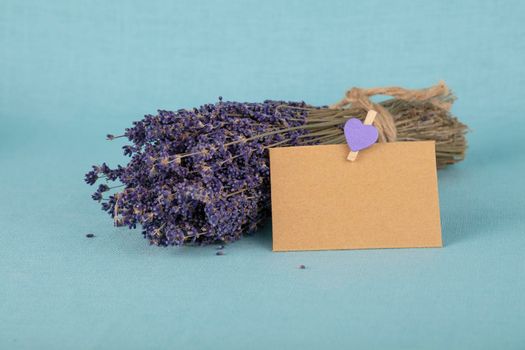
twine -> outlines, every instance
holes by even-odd
[[[344,98],[340,101],[330,106],[331,109],[350,109],[348,108],[362,109],[365,111],[374,110],[378,112],[373,124],[378,129],[379,135],[379,142],[393,142],[398,140],[397,130],[395,120],[390,111],[381,104],[372,102],[369,98],[376,95],[385,95],[394,97],[396,99],[408,102],[429,102],[433,105],[446,111],[449,111],[454,99],[444,81],[440,81],[439,83],[428,88],[411,90],[399,87],[379,87],[366,89],[354,87],[347,91]]]

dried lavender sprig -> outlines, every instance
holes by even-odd
[[[86,174],[86,183],[93,184],[99,179],[122,182],[125,189],[104,199],[101,194],[112,189],[105,184],[99,187],[93,196],[114,219],[116,225],[125,225],[131,228],[141,225],[144,236],[157,245],[205,244],[215,242],[229,242],[257,229],[262,221],[269,215],[270,205],[268,148],[276,146],[341,143],[345,141],[341,126],[349,116],[363,117],[363,110],[336,110],[309,106],[302,102],[267,101],[260,103],[223,102],[220,98],[218,103],[205,105],[193,110],[161,111],[155,116],[149,115],[126,130],[125,135],[132,143],[123,147],[125,155],[132,157],[127,166],[110,169],[105,163]],[[462,158],[465,146],[463,134],[466,128],[448,113],[430,104],[413,104],[390,100],[382,103],[394,114],[399,139],[436,139],[438,165],[450,164]],[[121,136],[108,135],[108,139],[114,139]]]
[[[300,110],[281,108],[277,114],[276,109],[282,102],[267,101],[261,104],[244,104],[220,101],[213,105],[206,105],[196,110],[182,110],[177,112],[159,111],[158,116],[147,116],[126,131],[126,135],[133,144],[125,148],[125,154],[132,156],[129,165],[118,169],[118,180],[127,187],[121,193],[111,196],[101,205],[115,220],[115,224],[133,227],[141,223],[144,235],[155,245],[180,245],[190,243],[228,242],[240,238],[243,233],[255,230],[269,211],[269,192],[267,151],[265,146],[281,142],[286,139],[275,129],[285,127],[292,129],[287,132],[286,143],[299,142],[298,137],[308,132],[297,127],[304,124],[306,113]],[[86,176],[86,181],[91,184],[100,176],[115,178],[115,171],[105,166],[95,167]],[[102,192],[106,192],[108,188],[100,186],[93,196],[100,201]],[[304,102],[289,105],[304,106]],[[176,158],[182,153],[186,156]]]

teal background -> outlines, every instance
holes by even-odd
[[[319,349],[525,349],[525,189],[524,122],[525,54],[525,4],[519,1],[122,1],[46,1],[0,0],[0,349],[257,349],[286,348]],[[160,108],[177,109],[215,101],[219,94],[230,100],[259,101],[267,98],[301,100],[314,104],[329,104],[341,98],[347,87],[398,85],[417,89],[435,83],[444,78],[459,97],[452,111],[470,126],[468,159],[439,173],[444,248],[386,250],[271,253],[271,228],[226,247],[225,256],[215,256],[215,247],[170,249],[150,247],[137,230],[117,229],[89,196],[93,190],[81,181],[91,164],[107,161],[113,165],[122,159],[119,141],[104,141],[106,132],[118,133],[145,114]],[[84,238],[91,231],[97,238]]]

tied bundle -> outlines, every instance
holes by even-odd
[[[351,117],[364,118],[367,111],[373,109],[379,112],[374,124],[379,131],[379,142],[435,140],[437,168],[463,160],[466,147],[465,133],[467,128],[448,112],[455,98],[442,81],[431,88],[419,90],[409,90],[397,87],[366,89],[353,88],[347,92],[344,99],[330,107],[317,107],[301,102],[265,101],[261,103],[244,103],[220,101],[193,109],[173,111],[160,110],[157,115],[147,115],[119,136],[107,135],[110,140],[125,136],[131,143],[123,146],[124,154],[131,157],[128,165],[111,168],[105,163],[95,166],[86,174],[85,181],[91,185],[102,180],[92,198],[101,203],[102,209],[113,217],[115,225],[133,228],[140,224],[144,236],[153,244],[161,246],[229,242],[239,239],[243,235],[257,230],[270,213],[270,193],[268,148],[276,147],[346,143],[342,126]],[[379,103],[373,103],[369,98],[375,95],[388,95],[394,97]],[[120,182],[117,186],[109,187],[109,181]]]

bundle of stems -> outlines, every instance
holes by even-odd
[[[127,165],[111,168],[106,164],[94,165],[84,179],[90,186],[102,180],[92,198],[101,203],[102,209],[112,216],[116,225],[134,228],[140,225],[144,236],[153,244],[161,246],[229,242],[239,239],[244,234],[255,231],[270,214],[270,189],[268,148],[276,147],[346,143],[343,127],[347,119],[354,117],[364,119],[366,112],[373,109],[378,112],[373,125],[379,130],[379,142],[435,140],[437,164],[439,168],[463,160],[466,147],[465,133],[467,128],[448,111],[455,98],[443,82],[430,88],[419,90],[408,90],[398,87],[349,90],[343,100],[331,106],[317,107],[301,102],[265,101],[261,103],[242,103],[222,100],[196,108],[174,111],[159,111],[157,115],[148,115],[136,122],[121,136],[108,135],[109,140],[125,136],[131,143],[124,146],[124,154],[132,157]],[[375,104],[369,99],[375,95],[388,95],[394,98]],[[106,183],[117,181],[121,186],[111,187]],[[112,190],[117,187],[124,187],[119,193]]]
[[[378,141],[382,142],[434,140],[436,144],[436,157],[437,167],[441,168],[460,161],[464,159],[467,146],[466,136],[467,126],[450,113],[450,109],[456,98],[443,81],[427,89],[415,90],[409,90],[397,87],[363,89],[355,88],[349,90],[343,100],[329,107],[324,108],[310,107],[303,108],[307,111],[306,122],[303,127],[308,130],[307,134],[302,136],[314,144],[338,144],[346,142],[343,130],[344,123],[350,118],[354,117],[364,120],[368,110],[374,109],[380,113],[374,124],[379,130],[380,136]],[[395,97],[379,103],[373,103],[369,98],[375,95],[390,95]],[[280,132],[286,131],[280,128]]]

